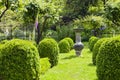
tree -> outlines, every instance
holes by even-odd
[[[38,33],[37,39],[37,43],[40,43],[38,42],[42,39],[43,33],[44,32],[48,29],[48,28],[59,20],[59,14],[62,10],[61,8],[64,6],[61,6],[62,2],[62,0],[61,1],[57,0],[48,1],[46,0],[47,1],[37,0],[36,1],[32,1],[28,4],[26,6],[26,10],[24,12],[24,17],[23,15],[25,23],[33,23],[34,25],[34,22],[37,29],[37,35]]]
[[[0,8],[3,9],[3,8],[5,9],[1,12],[0,17],[0,21],[1,19],[8,9],[12,9],[13,10],[18,6],[19,2],[18,0],[1,0],[0,3]]]
[[[106,5],[105,9],[106,17],[114,23],[115,25],[120,26],[120,1],[118,0],[111,1],[109,0],[107,4]]]
[[[86,16],[86,17],[74,20],[74,25],[73,23],[74,27],[78,27],[79,26],[84,28],[88,30],[92,30],[94,36],[101,36],[100,32],[104,30],[106,27],[106,21],[103,17],[99,16],[89,15],[91,16]]]

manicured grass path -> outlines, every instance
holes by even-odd
[[[45,74],[41,75],[41,80],[97,80],[96,72],[96,68],[93,64],[92,66],[92,54],[86,46],[86,42],[85,45],[85,47],[82,52],[82,57],[76,57],[75,55],[75,51],[73,50],[69,53],[64,53],[59,55],[59,62],[57,66],[53,67],[53,68],[48,70]]]

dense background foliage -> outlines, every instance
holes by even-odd
[[[0,10],[1,8],[0,15],[0,40],[6,39],[17,38],[27,39],[32,40],[36,40],[37,43],[41,40],[46,37],[52,37],[58,41],[59,41],[65,37],[71,37],[74,41],[74,28],[78,28],[82,27],[84,28],[84,32],[82,32],[82,36],[83,36],[82,40],[87,41],[88,41],[89,37],[94,35],[95,36],[102,37],[106,35],[103,34],[108,34],[107,36],[109,36],[109,34],[114,34],[117,32],[118,33],[120,32],[120,28],[119,27],[120,23],[119,17],[120,19],[120,5],[119,7],[120,1],[118,0],[112,0],[114,1],[108,0],[59,0],[50,0],[52,1],[44,0],[25,0],[27,1],[19,0],[0,0]]]

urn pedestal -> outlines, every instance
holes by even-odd
[[[81,56],[81,52],[84,47],[83,43],[81,41],[81,37],[80,32],[84,29],[82,28],[76,28],[78,29],[74,29],[76,36],[76,42],[73,47],[75,50],[76,56]]]

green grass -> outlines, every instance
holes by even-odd
[[[96,68],[93,64],[92,66],[92,54],[86,46],[87,45],[85,42],[85,47],[82,52],[82,57],[76,57],[75,52],[73,49],[70,53],[60,54],[59,57],[59,62],[57,66],[53,67],[53,68],[48,70],[45,74],[41,75],[41,80],[97,80],[96,72]]]

